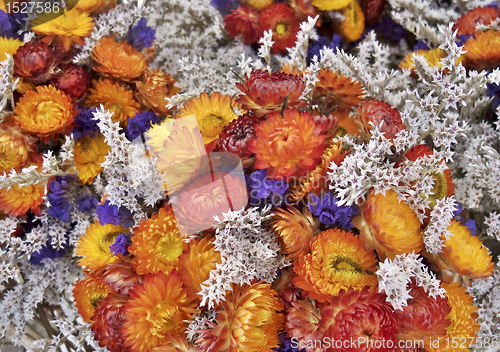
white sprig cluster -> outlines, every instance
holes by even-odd
[[[270,219],[269,206],[260,211],[256,208],[245,209],[223,213],[224,219],[217,219],[216,231],[214,245],[216,250],[220,252],[222,261],[216,268],[210,272],[210,278],[203,283],[201,292],[199,293],[202,297],[202,306],[208,303],[208,307],[212,308],[215,304],[225,299],[225,292],[232,289],[232,284],[250,284],[253,279],[258,279],[271,282],[277,277],[277,271],[289,264],[281,253],[281,249],[275,233],[267,228],[265,222]]]
[[[197,339],[199,335],[198,331],[203,329],[207,329],[211,328],[210,323],[215,323],[216,319],[217,311],[209,309],[201,312],[201,313],[193,315],[191,320],[188,325],[186,329],[187,340],[194,343]]]
[[[104,36],[114,36],[117,41],[125,39],[131,25],[147,13],[152,11],[152,9],[144,6],[138,6],[135,1],[131,1],[126,4],[120,5],[112,9],[107,12],[94,17],[95,24],[90,36],[85,38],[83,46],[77,45],[77,48],[81,50],[75,57],[73,61],[74,63],[82,65],[90,65],[90,55],[94,48]]]
[[[144,145],[140,140],[132,143],[126,139],[125,135],[120,133],[119,122],[112,122],[112,114],[101,106],[94,114],[94,117],[106,142],[112,148],[101,165],[104,169],[103,173],[107,181],[103,191],[107,193],[110,204],[120,207],[124,206],[134,213],[134,220],[136,225],[147,216],[137,198],[143,198],[147,206],[153,206],[156,202],[164,197],[164,189],[161,176],[156,170],[154,161],[147,157]]]
[[[489,216],[485,216],[485,220],[484,222],[487,227],[486,231],[487,235],[500,241],[500,214],[495,211],[495,212],[490,213]]]
[[[19,78],[13,79],[14,69],[14,62],[12,58],[13,57],[6,53],[7,59],[0,62],[0,123],[3,119],[3,112],[6,107],[8,102],[13,100],[13,94],[17,87],[18,86]]]
[[[441,24],[446,24],[455,19],[459,16],[459,12],[453,7],[437,6],[437,2],[429,0],[389,0],[389,4],[392,10],[391,15],[396,22],[400,24],[415,35],[418,39],[426,41],[427,43],[437,45],[443,42],[443,38],[436,29],[436,25]]]
[[[415,136],[410,133],[403,131],[399,133],[394,142],[387,139],[380,131],[380,125],[373,129],[371,139],[366,143],[361,144],[347,138],[343,138],[343,145],[351,147],[351,151],[339,166],[332,162],[327,173],[330,183],[330,189],[335,192],[341,204],[360,204],[366,200],[367,193],[372,187],[376,195],[380,193],[384,194],[387,190],[391,189],[397,192],[400,199],[413,208],[422,222],[425,217],[426,209],[429,209],[429,202],[427,198],[420,195],[424,194],[431,195],[434,184],[433,172],[443,172],[445,167],[438,156],[434,155],[421,157],[413,162],[400,157],[400,164],[397,163],[398,158],[390,162],[387,158],[394,154],[393,147],[397,151],[415,143]]]
[[[216,91],[231,95],[235,93],[234,84],[235,76],[230,72],[235,66],[241,54],[255,58],[256,56],[252,49],[238,40],[233,40],[228,37],[224,29],[222,18],[218,11],[211,5],[209,0],[192,0],[188,2],[181,0],[146,0],[145,4],[155,9],[144,14],[149,26],[156,28],[156,38],[157,54],[151,66],[160,68],[166,72],[172,73],[177,80],[177,85],[184,92],[168,100],[171,106],[178,104],[205,91],[209,94]]]
[[[238,91],[234,85],[236,77],[232,70],[238,59],[241,55],[250,54],[247,47],[240,43],[236,42],[233,46],[225,48],[215,49],[213,56],[218,58],[219,62],[216,66],[213,61],[199,55],[196,51],[190,56],[180,57],[176,65],[177,73],[176,79],[179,81],[175,84],[182,89],[182,93],[179,93],[170,98],[167,98],[165,104],[169,109],[188,100],[199,95],[203,92],[211,93],[216,91],[225,94],[233,95]],[[171,68],[167,68],[165,72],[173,72]]]
[[[19,261],[18,264],[22,269],[22,280],[10,289],[4,291],[2,299],[0,301],[0,339],[4,337],[8,334],[10,339],[17,345],[27,348],[32,348],[31,341],[26,338],[26,334],[43,337],[30,326],[36,316],[40,316],[37,307],[44,302],[53,305],[59,305],[61,300],[65,300],[65,296],[71,296],[72,286],[82,275],[78,267],[71,258],[65,257],[53,260],[44,260],[42,266],[36,266],[24,261]]]
[[[428,271],[427,267],[422,262],[422,258],[413,252],[408,254],[396,255],[394,260],[387,259],[379,264],[379,268],[376,272],[379,284],[379,292],[384,292],[387,296],[386,301],[392,304],[395,309],[403,309],[407,304],[407,300],[412,298],[408,290],[408,284],[413,280],[428,293],[430,297],[444,297],[445,290],[440,287],[440,281],[435,277],[433,273]]]
[[[424,232],[424,241],[425,249],[430,253],[440,253],[444,244],[442,237],[444,235],[446,239],[454,235],[447,229],[450,224],[454,216],[453,214],[457,209],[455,200],[453,196],[449,197],[446,197],[441,200],[436,200],[436,204],[431,212],[429,225],[426,228]]]
[[[305,69],[307,65],[307,51],[309,44],[310,40],[318,40],[318,35],[315,28],[316,23],[319,17],[319,15],[313,18],[309,16],[307,21],[302,22],[300,25],[300,30],[297,34],[297,40],[294,47],[288,49],[288,57],[286,62],[292,65],[297,67],[301,70]]]
[[[500,268],[495,265],[493,274],[489,277],[485,279],[481,279],[471,280],[472,286],[467,288],[468,293],[474,298],[474,305],[479,308],[476,312],[479,316],[475,319],[480,325],[480,329],[477,335],[479,342],[485,342],[487,337],[491,342],[491,338],[500,336]],[[488,347],[483,347],[487,344],[483,343],[481,347],[476,346],[472,349],[477,352],[498,352],[498,347],[491,343]]]
[[[320,53],[321,55],[319,62],[319,68],[331,69],[349,77],[352,77],[358,80],[366,90],[369,96],[387,102],[393,106],[399,108],[406,98],[405,90],[411,85],[410,73],[407,71],[394,70],[391,66],[391,60],[389,46],[379,43],[374,32],[370,31],[357,47],[357,56],[349,54],[342,50],[338,50],[335,54],[333,50],[325,47]],[[315,65],[314,60],[311,65]]]

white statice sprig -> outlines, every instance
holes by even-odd
[[[442,237],[444,235],[446,239],[454,235],[446,228],[448,228],[454,216],[454,213],[457,209],[457,204],[453,196],[449,197],[446,197],[441,200],[437,199],[435,205],[430,214],[430,221],[424,232],[424,243],[426,251],[435,254],[440,253],[444,244]]]
[[[440,281],[435,277],[433,273],[428,271],[427,267],[422,262],[422,258],[413,252],[408,254],[397,255],[393,260],[387,259],[379,264],[379,268],[376,273],[379,285],[379,291],[387,295],[386,301],[392,304],[395,309],[403,309],[407,304],[407,300],[412,298],[408,290],[408,286],[413,279],[419,287],[423,287],[430,297],[444,297],[445,290],[440,287]]]
[[[18,86],[19,78],[14,79],[14,62],[12,56],[6,54],[6,59],[0,62],[0,123],[4,117],[7,113],[4,111],[10,101],[11,104],[11,108],[14,108],[13,101],[13,94]]]
[[[271,282],[277,277],[277,271],[289,264],[282,254],[276,233],[269,229],[267,223],[271,216],[269,206],[261,210],[255,208],[245,209],[223,213],[224,219],[215,218],[219,222],[215,225],[216,231],[214,245],[216,250],[221,253],[221,262],[210,273],[210,277],[201,285],[202,289],[198,294],[202,296],[201,307],[207,304],[210,309],[218,303],[225,300],[225,292],[232,289],[232,284],[250,284],[253,279],[258,279]]]
[[[314,17],[309,16],[308,19],[300,24],[300,30],[297,34],[297,40],[295,44],[292,48],[287,48],[288,52],[288,56],[287,63],[301,70],[305,69],[307,66],[307,53],[310,40],[318,40],[318,35],[315,28],[316,23],[320,15],[318,15]]]
[[[260,60],[254,61],[253,66],[254,70],[261,70],[266,69],[271,74],[271,50],[274,43],[272,39],[273,33],[271,29],[264,32],[262,37],[259,40],[259,44],[261,44],[258,50],[258,55],[261,59],[265,61],[266,65],[265,68]]]
[[[130,210],[134,215],[134,220],[136,225],[142,220],[147,218],[139,199],[143,200],[147,206],[153,206],[156,202],[164,197],[164,189],[161,175],[157,172],[154,161],[147,156],[145,148],[140,138],[133,142],[128,141],[124,134],[120,133],[121,129],[118,122],[113,122],[112,117],[112,113],[102,107],[96,109],[93,118],[97,123],[100,130],[111,150],[106,157],[106,159],[101,165],[104,169],[102,174],[106,177],[107,183],[104,188],[104,192],[108,195],[108,199],[111,205],[119,207],[123,206]]]

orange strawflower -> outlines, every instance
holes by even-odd
[[[73,9],[59,16],[55,17],[55,12],[44,12],[41,14],[31,22],[33,32],[43,36],[42,41],[49,43],[53,42],[58,44],[61,49],[68,51],[73,43],[84,45],[84,37],[89,37],[94,27],[93,18],[86,12],[77,9]],[[64,11],[61,7],[60,12]]]
[[[316,84],[313,91],[313,99],[312,103],[315,105],[319,105],[322,113],[326,113],[331,111],[336,108],[343,110],[348,110],[362,103],[366,92],[363,86],[356,80],[338,73],[332,70],[322,69],[318,74],[319,81]]]
[[[468,38],[462,49],[467,52],[463,55],[465,59],[463,64],[470,69],[475,69],[481,71],[487,69],[494,69],[500,64],[500,32],[493,30],[487,30],[489,31],[475,33],[475,37]]]
[[[189,242],[189,249],[182,254],[179,258],[181,265],[179,272],[183,282],[186,284],[190,296],[197,298],[198,304],[201,300],[201,296],[197,295],[201,290],[201,284],[205,281],[209,279],[210,271],[215,269],[217,264],[221,264],[221,257],[220,252],[215,250],[213,236],[207,236],[202,239],[194,239]]]
[[[134,80],[144,73],[147,67],[146,58],[129,44],[123,41],[116,42],[114,36],[104,36],[95,47],[92,53],[92,57],[97,64],[92,66],[93,69],[101,74],[126,81]]]
[[[363,249],[363,242],[354,234],[337,229],[328,229],[314,238],[311,245],[311,252],[294,263],[294,271],[299,275],[292,281],[296,286],[304,290],[303,295],[317,300],[324,303],[338,294],[340,290],[352,288],[359,291],[365,286],[369,286],[373,289],[377,284],[377,279],[373,274],[368,272],[374,270],[373,266],[378,262],[373,251],[367,251]]]
[[[98,302],[114,291],[111,288],[102,278],[95,277],[90,277],[79,281],[74,285],[73,292],[73,296],[75,300],[75,306],[85,322],[90,322]]]
[[[158,114],[168,115],[171,110],[166,107],[167,101],[166,99],[180,92],[180,88],[175,86],[176,80],[172,78],[170,74],[163,73],[160,69],[155,69],[153,70],[146,70],[141,81],[136,82],[137,90],[136,96],[139,101],[147,107],[151,109]]]
[[[223,128],[225,126],[238,117],[231,109],[231,97],[228,95],[223,95],[217,91],[208,96],[206,92],[202,92],[198,98],[193,98],[184,104],[176,118],[187,117],[185,116],[195,115],[203,137],[203,143],[207,144],[217,139]]]
[[[157,159],[156,164],[156,169],[168,179],[168,187],[165,183],[165,187],[169,195],[176,193],[192,180],[200,175],[200,172],[206,160],[206,151],[196,121],[181,119],[179,120],[167,119],[159,125],[151,127],[146,133],[147,143],[150,148],[149,152],[151,157]]]
[[[25,44],[21,41],[17,39],[4,37],[0,37],[0,61],[3,61],[7,59],[7,54],[11,56],[11,57],[17,52],[18,48]]]
[[[90,224],[85,233],[80,239],[76,247],[76,255],[83,257],[79,260],[78,264],[89,271],[94,271],[107,264],[120,261],[122,260],[120,255],[113,256],[108,247],[113,244],[117,236],[125,231],[123,227],[119,225],[114,225],[110,224],[102,225],[96,220],[94,223]]]
[[[236,102],[240,103],[245,110],[252,110],[257,117],[261,117],[271,112],[281,111],[286,98],[288,95],[287,107],[303,107],[308,105],[306,101],[299,98],[306,87],[302,77],[284,73],[274,72],[270,74],[266,71],[253,71],[250,75],[245,78],[245,83],[235,83],[239,90],[244,94],[240,95]]]
[[[365,27],[365,17],[361,7],[357,0],[352,0],[348,5],[338,11],[345,17],[338,27],[338,29],[342,37],[348,41],[355,41],[360,39],[364,31]]]
[[[414,280],[409,284],[411,298],[407,302],[407,306],[404,306],[402,310],[394,310],[398,320],[399,328],[398,340],[417,341],[424,340],[425,345],[428,345],[430,341],[443,336],[447,333],[446,329],[450,324],[450,320],[446,318],[451,310],[447,298],[439,297],[431,298],[425,291],[423,287],[417,285]]]
[[[455,281],[457,274],[475,279],[489,277],[493,272],[494,263],[491,256],[489,255],[488,250],[477,237],[472,235],[470,230],[458,221],[452,221],[448,229],[453,235],[446,239],[444,235],[440,238],[444,241],[444,246],[436,259],[434,254],[432,257],[443,272],[443,280],[448,282]]]
[[[46,185],[41,182],[24,186],[14,185],[9,188],[0,188],[0,211],[1,211],[12,216],[19,216],[26,215],[30,209],[35,215],[39,216],[41,213],[41,206],[43,203],[43,198],[46,194]],[[38,171],[41,172],[42,168],[42,157],[35,156],[33,161],[29,161],[25,166],[26,167],[33,165],[38,165]]]
[[[279,208],[274,212],[273,223],[272,228],[278,235],[282,245],[282,253],[287,255],[287,258],[291,260],[295,260],[309,252],[311,242],[316,233],[314,226],[314,221],[310,212],[306,212],[305,215],[301,214],[295,207],[290,207],[286,210]]]
[[[367,200],[361,208],[361,215],[353,220],[353,224],[361,231],[360,237],[365,243],[365,248],[376,249],[380,258],[388,257],[393,260],[395,255],[414,252],[419,253],[423,247],[423,237],[419,219],[414,210],[406,204],[400,201],[396,192],[392,190],[386,191],[385,195],[381,194],[376,194],[372,189],[368,195]]]
[[[103,170],[102,164],[106,159],[107,155],[111,149],[104,139],[104,136],[93,137],[85,136],[75,142],[74,155],[74,161],[78,171],[78,175],[82,183],[91,184],[96,176]]]
[[[198,312],[194,299],[188,297],[178,273],[174,270],[167,274],[160,272],[154,275],[150,274],[145,276],[143,285],[137,285],[135,289],[130,292],[131,297],[123,307],[124,322],[121,329],[124,339],[124,345],[129,346],[131,352],[138,352],[149,351],[154,347],[170,344],[168,337],[183,334],[187,325],[186,320],[190,320],[192,314]]]
[[[357,124],[356,119],[351,117],[349,111],[340,111],[336,110],[331,114],[336,118],[337,122],[337,127],[338,127],[342,128],[345,132],[345,134],[348,134],[352,136],[361,134],[360,133],[360,131],[358,123]]]
[[[453,30],[457,30],[457,37],[463,35],[471,35],[475,34],[476,30],[476,26],[479,24],[488,25],[494,20],[500,16],[500,12],[498,8],[491,6],[486,6],[484,7],[477,7],[473,9],[468,11],[457,19],[453,27]]]
[[[26,132],[22,131],[19,125],[8,122],[4,122],[0,124],[0,174],[9,173],[11,169],[13,169],[19,172],[22,167],[27,163],[29,155],[37,150],[35,143],[37,139],[28,135]]]
[[[453,283],[442,283],[440,286],[446,290],[445,296],[448,300],[448,304],[451,308],[451,311],[447,317],[451,322],[447,329],[447,334],[439,339],[438,343],[434,343],[430,346],[426,346],[426,351],[433,352],[467,352],[470,350],[466,347],[476,343],[476,335],[480,328],[480,324],[476,321],[477,315],[476,311],[478,308],[472,304],[473,299],[467,292],[464,286],[457,282]],[[451,341],[466,341],[465,345],[461,343],[457,346]]]
[[[200,336],[196,342],[203,350],[222,352],[273,352],[272,348],[279,347],[278,333],[283,327],[284,314],[279,312],[283,310],[283,305],[276,292],[270,288],[268,284],[261,281],[253,284],[233,285],[233,290],[229,293],[223,305],[224,310],[219,310],[216,317],[217,323],[209,323],[213,328],[199,331]]]
[[[248,149],[252,152],[256,154],[257,162],[253,165],[257,169],[268,169],[267,172],[268,177],[276,179],[287,179],[298,172],[296,171],[313,170],[320,161],[322,154],[326,147],[324,143],[325,135],[321,135],[322,125],[316,125],[313,117],[307,112],[301,112],[296,109],[291,109],[287,108],[283,116],[279,113],[272,113],[267,115],[267,120],[256,126],[256,132],[257,138],[248,142]]]
[[[163,272],[168,273],[180,264],[179,257],[187,247],[187,243],[181,237],[173,211],[170,207],[164,207],[156,214],[149,219],[141,221],[139,227],[134,228],[134,234],[132,237],[132,243],[128,249],[131,254],[136,255],[133,259],[133,266],[137,273],[141,275],[150,273],[155,274],[159,272]]]
[[[22,129],[34,135],[37,135],[45,140],[58,137],[59,133],[66,133],[70,131],[75,117],[79,111],[74,109],[71,98],[64,93],[51,86],[38,86],[35,91],[28,91],[21,97],[14,110],[13,120],[20,125]]]
[[[128,118],[134,116],[139,110],[139,104],[134,100],[132,91],[126,87],[107,79],[99,79],[99,81],[93,81],[94,88],[90,88],[90,94],[87,98],[86,103],[88,107],[99,107],[102,103],[103,107],[113,113],[112,120],[115,122],[120,122],[120,126],[126,126],[128,122]]]
[[[386,302],[386,295],[379,293],[370,294],[370,289],[366,286],[363,290],[359,291],[350,290],[346,292],[345,290],[340,291],[338,295],[332,298],[329,305],[325,305],[320,308],[322,318],[319,324],[319,331],[324,337],[328,337],[334,341],[356,341],[357,351],[376,352],[387,352],[391,341],[393,346],[397,346],[397,341],[395,336],[398,331],[398,324],[392,306]],[[355,350],[356,349],[339,349],[343,351]]]

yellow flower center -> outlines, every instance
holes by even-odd
[[[224,121],[223,117],[213,114],[211,114],[202,119],[201,124],[201,130],[203,131],[204,137],[215,137],[219,135],[221,133],[224,126]]]
[[[156,248],[158,255],[164,264],[169,264],[175,262],[182,253],[183,251],[182,244],[182,240],[179,238],[175,238],[172,236],[163,236],[157,241]]]
[[[352,257],[348,255],[344,254],[334,254],[331,259],[330,267],[332,271],[336,272],[355,273],[363,273],[362,266]]]
[[[103,293],[94,293],[90,298],[90,303],[95,310],[97,308],[97,304],[99,301],[107,296],[107,294]]]
[[[277,24],[275,28],[275,32],[280,35],[282,35],[288,32],[288,24],[286,22],[282,22],[282,23]]]
[[[109,245],[110,246],[114,243],[116,238],[121,232],[112,232],[108,233],[100,239],[99,246],[101,250],[101,251],[110,253]]]
[[[35,116],[36,120],[41,121],[51,121],[55,116],[59,116],[60,115],[60,111],[59,107],[52,102],[41,102],[36,108],[36,114]]]
[[[167,302],[162,302],[157,304],[152,312],[150,311],[147,312],[146,320],[151,323],[150,331],[153,336],[162,337],[166,334],[164,333],[174,330],[176,326],[175,322],[179,321],[178,310],[169,303]]]

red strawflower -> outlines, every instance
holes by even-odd
[[[111,352],[125,352],[129,351],[129,347],[124,346],[123,343],[124,339],[120,330],[122,323],[124,322],[123,307],[126,301],[124,296],[116,294],[109,294],[108,296],[97,302],[97,306],[91,320],[92,324],[91,329],[94,333],[94,339],[99,342],[99,347],[106,347]]]
[[[381,130],[386,138],[391,139],[395,138],[398,132],[405,129],[405,127],[402,121],[400,113],[396,108],[392,108],[389,103],[373,99],[371,99],[364,102],[357,110],[360,120],[361,127],[365,133],[365,134],[369,136],[373,127],[370,123],[371,122],[378,127],[382,122]]]
[[[307,102],[300,97],[305,88],[305,83],[301,77],[290,74],[275,72],[270,74],[266,71],[253,71],[245,80],[245,84],[239,83],[235,84],[244,94],[239,97],[236,102],[242,104],[242,108],[246,110],[253,110],[256,117],[261,117],[270,112],[281,111],[283,105],[286,97],[288,96],[287,107],[294,108],[307,106]]]
[[[379,19],[384,10],[387,0],[364,0],[360,2],[365,18],[365,26],[371,26],[378,22]]]
[[[477,7],[467,12],[457,19],[456,23],[454,25],[453,30],[457,30],[457,36],[464,35],[473,35],[476,31],[476,26],[479,24],[488,25],[494,20],[500,16],[500,12],[498,8],[490,6],[484,7]]]
[[[22,78],[26,81],[31,82],[37,85],[51,79],[54,74],[54,69],[57,63],[57,52],[47,43],[40,41],[33,43],[28,43],[18,49],[16,53],[13,57],[14,61],[14,71],[16,76]]]
[[[55,77],[51,80],[50,84],[70,96],[74,103],[81,99],[85,99],[91,84],[91,74],[86,72],[85,68],[72,63],[59,66],[60,70],[57,71]]]
[[[445,336],[447,332],[447,328],[450,324],[450,320],[446,318],[452,309],[448,304],[448,299],[444,297],[431,298],[422,287],[418,286],[413,280],[410,284],[410,292],[411,298],[407,301],[407,305],[401,310],[396,310],[395,313],[398,320],[399,328],[398,340],[410,340],[408,341],[424,340],[426,344],[430,341]]]
[[[309,16],[313,18],[320,14],[320,12],[317,8],[313,6],[311,0],[290,0],[289,3],[290,7],[294,10],[296,17],[302,22],[307,20]],[[322,20],[320,16],[316,22],[317,27],[321,26]]]
[[[397,340],[395,335],[398,333],[398,324],[392,306],[386,302],[386,296],[380,293],[370,294],[370,289],[367,287],[360,291],[348,290],[350,291],[341,290],[338,295],[331,299],[330,305],[325,305],[320,308],[321,315],[321,319],[318,330],[324,337],[328,337],[335,341],[357,341],[356,345],[347,344],[343,345],[339,348],[326,348],[324,352],[343,352],[352,351],[387,352],[392,342],[392,346],[397,346]],[[369,345],[365,344],[369,341]]]
[[[241,4],[236,10],[231,10],[231,14],[227,15],[224,19],[225,27],[231,37],[241,36],[245,45],[250,45],[256,43],[262,35],[263,31],[259,25],[260,17],[260,13],[253,8],[245,4]]]
[[[281,3],[274,3],[262,10],[260,25],[263,31],[272,30],[273,34],[272,38],[274,42],[271,50],[273,53],[286,54],[287,52],[286,48],[290,48],[294,46],[296,41],[296,37],[299,30],[299,21],[295,15],[294,11],[288,4],[279,2]]]
[[[248,142],[256,136],[255,129],[255,125],[259,124],[259,119],[254,115],[246,114],[234,120],[224,127],[218,139],[216,140],[214,150],[216,152],[228,152],[237,154],[242,159],[244,167],[251,166],[244,162],[249,160],[252,165],[251,158],[255,155],[248,150]]]

